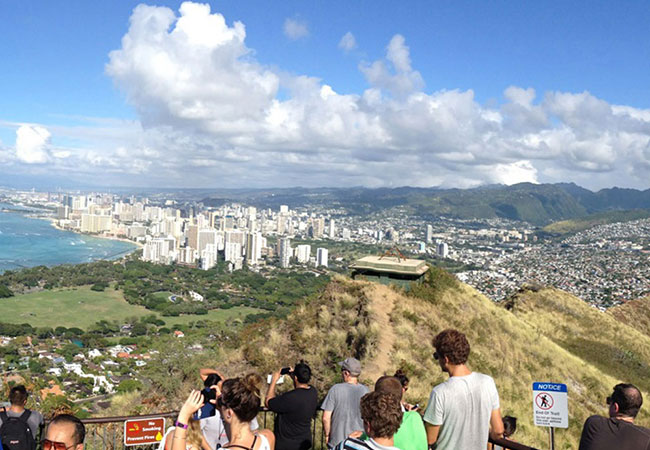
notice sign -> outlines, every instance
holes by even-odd
[[[546,382],[535,382],[533,385],[533,403],[534,425],[541,426],[559,428],[568,428],[568,409],[567,386],[564,384]]]
[[[159,443],[163,438],[165,431],[165,418],[150,418],[152,419],[129,420],[125,421],[124,436],[124,445],[127,446],[153,444]]]

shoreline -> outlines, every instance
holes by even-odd
[[[131,244],[135,246],[135,248],[127,253],[125,251],[124,256],[125,256],[145,247],[142,243],[130,240],[130,239],[113,236],[109,236],[98,234],[93,234],[85,233],[69,229],[61,228],[57,222],[59,220],[51,217],[43,217],[39,219],[48,221],[52,227],[60,231],[64,231],[69,232],[83,236],[85,236],[102,239],[112,240],[119,241]]]

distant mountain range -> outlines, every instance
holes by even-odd
[[[609,211],[650,210],[650,189],[642,191],[615,187],[594,192],[571,183],[549,184],[520,183],[512,186],[493,185],[470,189],[415,188],[411,187],[387,188],[303,188],[223,191],[205,196],[201,201],[206,205],[215,206],[232,201],[239,201],[260,207],[277,209],[281,204],[297,207],[316,204],[328,207],[342,207],[352,214],[365,214],[393,207],[404,207],[409,213],[432,218],[443,216],[463,219],[482,218],[503,218],[526,221],[536,225],[545,225],[556,221],[579,218]]]

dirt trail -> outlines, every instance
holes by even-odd
[[[375,284],[368,287],[368,296],[371,300],[370,306],[374,321],[378,326],[379,333],[377,349],[370,361],[366,361],[366,367],[363,368],[362,378],[374,380],[385,374],[392,374],[395,368],[391,366],[391,360],[390,355],[393,349],[396,337],[393,327],[390,321],[390,315],[393,310],[395,298],[399,295],[388,287],[383,285]]]

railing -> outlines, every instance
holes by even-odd
[[[82,421],[86,426],[85,450],[116,450],[125,449],[136,450],[145,449],[152,450],[152,445],[131,446],[125,447],[124,442],[124,424],[126,420],[159,418],[163,417],[170,420],[166,423],[167,428],[173,425],[173,419],[177,416],[177,411],[157,414],[134,416],[119,416],[82,419]],[[319,410],[313,419],[311,424],[313,450],[327,450],[322,427],[322,412]],[[500,446],[504,449],[511,450],[536,450],[538,449],[505,439],[489,439],[489,443]],[[258,416],[259,427],[273,429],[275,414],[264,408]]]

